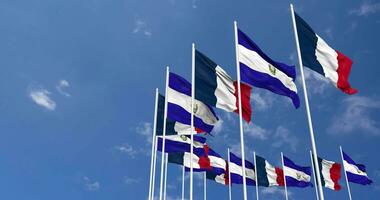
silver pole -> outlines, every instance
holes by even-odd
[[[286,200],[288,200],[288,195],[287,188],[286,177],[284,165],[284,159],[282,151],[281,153],[282,164],[283,170],[283,174],[284,182],[285,194]]]
[[[167,194],[166,196],[167,182],[168,164],[168,153],[165,153],[165,171],[164,186],[164,200],[166,200]]]
[[[206,183],[207,185],[207,181],[206,178],[207,180],[206,173],[207,172],[204,172],[204,200],[208,199],[207,198],[207,186]]]
[[[185,186],[185,167],[183,164],[182,169],[182,200],[184,200]]]
[[[256,157],[256,153],[254,150],[254,165],[255,175],[256,195],[256,200],[259,200],[259,188],[258,186],[259,182],[257,174],[257,168]]]
[[[192,73],[191,80],[192,84],[191,93],[191,130],[194,130],[194,106],[195,100],[194,102],[195,94],[195,45],[196,44],[192,43]],[[193,161],[193,149],[194,139],[193,135],[195,134],[191,134],[191,141],[190,168],[190,200],[193,200]]]
[[[155,93],[155,99],[154,118],[153,126],[152,143],[151,158],[150,177],[149,191],[149,195],[148,199],[153,200],[152,195],[154,188],[153,178],[155,175],[154,171],[155,159],[155,150],[156,152],[155,146],[156,128],[157,113],[158,107],[158,97],[159,91],[158,93],[158,88],[156,88]]]
[[[317,200],[319,200],[318,188],[317,183],[315,171],[317,169],[314,164],[313,157],[311,150],[309,151],[310,153],[310,157],[312,165],[313,171],[313,175],[315,187],[315,189]]]
[[[348,180],[346,171],[344,163],[345,162],[344,160],[342,148],[340,145],[340,150],[342,161],[342,163],[344,171],[346,183],[349,197],[350,200],[352,200],[351,192],[350,187]]]
[[[231,187],[232,185],[231,180],[230,165],[230,150],[228,147],[228,177],[229,181],[228,182],[229,186],[228,184],[229,192],[229,200],[232,200],[232,187]]]

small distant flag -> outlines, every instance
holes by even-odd
[[[320,36],[316,34],[310,26],[299,16],[295,13],[296,24],[299,41],[301,52],[303,65],[307,67],[320,74],[328,79],[338,88],[344,92],[351,95],[357,93],[357,90],[351,87],[348,81],[349,76],[351,71],[352,61],[346,56],[340,52],[335,50],[328,45]]]
[[[218,174],[212,171],[206,171],[206,178],[210,180],[212,180],[223,185],[229,185],[228,172],[228,170],[223,173],[218,175]]]
[[[341,185],[339,184],[339,180],[341,177],[341,164],[331,161],[326,160],[318,157],[318,164],[321,175],[322,186],[333,190],[338,191],[341,189]]]
[[[296,164],[291,160],[285,156],[283,156],[284,162],[284,169],[283,167],[284,174],[286,178],[286,185],[289,187],[305,187],[312,186],[311,179],[311,167],[303,167]]]
[[[224,110],[228,112],[238,112],[238,105],[237,82],[233,80],[227,72],[217,64],[209,58],[200,52],[196,50],[195,53],[195,98],[210,105]],[[251,87],[241,82],[242,103],[243,117],[249,123],[251,119],[251,108],[250,101]]]
[[[281,168],[272,166],[265,158],[256,155],[256,165],[258,184],[260,186],[268,187],[275,186],[284,186],[284,176],[283,171]]]
[[[194,154],[198,156],[200,158],[200,162],[202,162],[204,167],[198,168],[200,169],[196,169],[193,171],[212,171],[217,174],[225,173],[224,172],[226,167],[226,163],[224,159],[217,153],[206,144],[205,143],[203,149],[194,149]],[[186,167],[186,171],[190,171],[190,169]]]
[[[263,88],[271,91],[274,93],[285,96],[290,97],[294,105],[297,109],[300,105],[300,101],[297,92],[297,88],[294,82],[296,78],[296,71],[294,66],[290,66],[273,60],[266,55],[249,37],[240,30],[238,30],[238,56],[240,67],[241,81],[249,84],[253,86]]]
[[[193,170],[196,171],[203,171],[206,169],[211,170],[209,159],[207,156],[208,155],[200,156],[199,157],[199,153],[194,153],[197,151],[199,152],[204,150],[201,148],[198,148],[194,149],[194,152],[192,160]],[[191,153],[189,152],[181,152],[177,153],[169,153],[168,156],[168,162],[184,166],[187,168],[190,168],[191,162]],[[207,146],[205,143],[204,148],[207,148]]]
[[[243,184],[243,178],[242,159],[230,152],[230,159],[229,168],[231,179],[231,183],[236,184]],[[249,185],[254,185],[256,184],[255,180],[255,176],[254,165],[250,162],[246,160],[245,161],[245,168],[246,184]]]
[[[362,164],[358,164],[349,157],[346,153],[342,151],[343,155],[343,160],[344,168],[346,172],[347,178],[349,182],[355,183],[363,185],[367,185],[372,184],[373,180],[369,179],[366,171],[366,167]]]
[[[191,84],[187,80],[176,74],[170,72],[169,77],[169,85],[167,97],[168,99],[168,118],[175,121],[185,124],[190,125],[191,123]],[[193,114],[194,112],[194,126],[208,133],[210,133],[217,122],[218,118],[212,108],[208,105],[198,100],[195,100]]]
[[[180,123],[167,118],[166,131],[165,135],[185,135],[196,133],[200,133],[204,131],[195,128],[192,132],[191,130],[191,126],[189,125]],[[165,102],[165,98],[163,95],[159,94],[157,110],[157,115],[156,128],[157,136],[163,135],[164,112]]]
[[[165,136],[165,151],[166,153],[185,152],[190,152],[191,148],[191,141],[190,136],[182,135],[167,135],[169,136]],[[193,135],[194,142],[193,143],[194,148],[203,148],[204,145],[206,141],[206,139],[202,137]],[[163,137],[158,135],[157,140],[157,150],[162,152],[162,147]]]

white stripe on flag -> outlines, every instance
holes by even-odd
[[[242,166],[240,166],[234,163],[230,162],[229,167],[230,174],[231,173],[236,174],[242,176]],[[255,180],[255,173],[253,169],[246,168],[246,178],[248,178],[254,180]]]
[[[191,144],[191,139],[185,136],[173,135],[167,135],[166,137],[165,135],[165,140],[169,140],[178,142],[182,143]],[[203,148],[203,144],[199,142],[195,141],[194,142],[194,148]],[[157,136],[161,138],[163,137],[161,136]]]
[[[197,133],[193,127],[193,131],[191,131],[191,126],[186,124],[183,124],[179,122],[175,122],[174,129],[177,133],[179,135],[184,135],[197,134]]]
[[[275,170],[275,166],[274,168],[268,161],[265,161],[265,166],[268,180],[269,184],[269,186],[278,186],[279,184],[277,182],[277,174]]]
[[[345,170],[347,171],[345,172],[350,172],[350,173],[362,176],[366,176],[367,178],[367,173],[362,171],[355,165],[349,163],[344,160],[343,162]]]
[[[213,167],[224,169],[226,169],[226,161],[223,159],[222,158],[210,155],[208,155],[208,156],[210,160],[210,165]]]
[[[238,45],[239,51],[239,61],[249,67],[253,70],[270,75],[271,76],[276,79],[280,80],[284,86],[293,91],[297,93],[297,89],[293,79],[281,71],[277,69],[276,70],[274,75],[269,69],[269,66],[272,66],[256,52],[249,49],[241,45]]]
[[[191,153],[187,152],[184,152],[184,156],[183,160],[184,162],[184,166],[188,168],[191,168],[190,163]],[[192,166],[196,169],[200,169],[199,161],[199,157],[197,155],[193,154],[192,160],[193,162]]]
[[[301,171],[299,171],[295,169],[294,169],[286,166],[285,165],[283,170],[285,175],[286,176],[291,177],[299,181],[310,182],[311,177],[307,174]]]
[[[315,36],[319,39],[317,39],[317,44],[315,52],[316,57],[318,61],[321,65],[323,69],[326,78],[328,78],[336,87],[337,85],[338,79],[338,75],[337,71],[338,67],[338,62],[337,58],[338,56],[337,52],[328,45],[322,38],[317,35]]]
[[[232,112],[236,110],[237,110],[236,103],[237,99],[234,95],[235,91],[235,88],[233,84],[233,80],[220,66],[216,66],[215,71],[216,69],[216,73],[217,87],[214,94],[217,98],[217,100],[216,107],[224,110],[228,112]]]
[[[321,170],[323,178],[325,183],[325,187],[329,188],[333,190],[335,190],[335,185],[332,179],[331,178],[330,174],[330,170],[335,162],[322,159],[322,170]]]

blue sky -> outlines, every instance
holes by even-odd
[[[191,53],[191,43],[195,42],[198,49],[205,53],[232,75],[236,77],[233,26],[233,20],[237,20],[240,27],[274,59],[291,64],[297,64],[288,1],[270,1],[165,0],[160,1],[148,0],[131,1],[125,0],[72,0],[58,1],[36,0],[0,0],[0,188],[0,198],[21,200],[68,199],[76,200],[121,199],[145,199],[148,191],[150,152],[149,139],[152,127],[155,87],[164,90],[165,66],[170,64],[171,70],[190,79]],[[380,158],[376,154],[380,139],[380,110],[378,54],[380,43],[380,2],[371,0],[344,1],[306,0],[294,2],[297,11],[330,45],[353,59],[354,63],[350,79],[351,85],[360,91],[357,95],[347,96],[312,72],[306,71],[310,101],[319,156],[340,162],[339,145],[354,159],[367,165],[368,173],[375,183],[371,186],[350,185],[354,199],[376,199],[380,194]],[[245,126],[246,153],[252,158],[253,149],[274,164],[280,165],[280,151],[300,164],[309,164],[310,143],[303,98],[300,109],[295,110],[288,98],[277,96],[261,89],[254,88],[252,93],[253,123]],[[223,156],[227,156],[227,147],[238,153],[239,142],[238,119],[235,114],[229,114],[218,110],[220,122],[214,133],[215,137],[208,137],[209,145]],[[168,194],[172,200],[180,197],[180,168],[170,165],[168,180]],[[227,199],[227,188],[208,181],[208,196],[212,199]],[[291,199],[313,199],[314,188],[298,189],[290,188]],[[283,199],[282,190],[274,188],[261,188],[260,195],[266,199]],[[345,183],[341,178],[342,192],[324,190],[327,199],[348,199]],[[201,181],[198,176],[195,182],[196,199],[200,199],[202,195]],[[241,199],[241,186],[233,186],[234,199]],[[254,199],[254,188],[249,188],[249,198]],[[300,83],[297,79],[299,95],[303,95]]]

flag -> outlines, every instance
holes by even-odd
[[[346,153],[342,151],[343,155],[343,161],[344,169],[345,169],[348,181],[351,182],[363,185],[367,185],[372,184],[373,181],[369,179],[366,171],[366,167],[362,164],[358,164],[349,157]]]
[[[242,165],[242,159],[237,156],[231,152],[230,153],[230,159],[229,168],[231,179],[231,183],[238,184],[243,184],[243,175],[242,170],[243,172]],[[245,168],[246,184],[249,185],[254,185],[256,184],[255,180],[255,176],[254,165],[250,162],[246,160],[245,161]]]
[[[169,85],[167,97],[168,99],[168,118],[175,121],[185,124],[190,125],[191,123],[191,84],[187,80],[176,74],[170,72],[169,77]],[[216,115],[212,108],[208,105],[198,100],[194,100],[194,111],[193,109],[194,117],[194,126],[208,133],[210,133],[218,120]]]
[[[322,186],[337,191],[341,189],[341,185],[339,184],[339,180],[341,176],[341,164],[331,161],[326,160],[318,157],[318,164],[321,175]]]
[[[218,175],[218,174],[212,171],[206,171],[206,178],[210,180],[212,180],[223,185],[229,185],[229,182],[228,171],[226,171],[223,173]]]
[[[288,158],[285,156],[283,156],[284,162],[284,166],[283,170],[285,175],[286,181],[286,185],[290,187],[305,187],[312,186],[311,179],[311,167],[303,167],[296,164]]]
[[[201,148],[194,148],[194,152],[192,159],[193,170],[196,171],[197,169],[200,171],[206,169],[211,169],[209,159],[206,157],[208,156],[200,156],[198,155],[200,154],[195,152],[203,151],[203,149]],[[191,162],[191,153],[189,152],[180,152],[176,153],[169,153],[168,156],[168,162],[171,163],[181,165],[187,167],[185,168],[190,168]]]
[[[206,144],[205,143],[203,149],[194,149],[194,154],[195,154],[200,157],[200,162],[204,163],[202,168],[193,170],[198,172],[203,171],[212,171],[217,174],[220,174],[225,172],[226,167],[226,163],[224,159],[217,153],[213,150]],[[189,169],[187,166],[186,171],[189,171]]]
[[[348,94],[353,94],[357,93],[357,90],[351,87],[348,81],[349,76],[351,70],[352,62],[349,57],[346,56],[342,53],[330,47],[320,36],[316,34],[310,26],[299,16],[295,13],[296,24],[303,65],[309,68],[325,77],[330,81],[338,88],[344,92]]]
[[[272,166],[267,160],[262,157],[256,155],[256,165],[257,173],[258,185],[261,186],[267,187],[274,186],[284,186],[284,176],[283,171],[281,168]]]
[[[271,91],[277,94],[289,97],[292,101],[294,106],[297,108],[300,106],[300,101],[297,92],[297,88],[294,82],[296,78],[296,71],[294,66],[290,66],[273,60],[266,55],[251,39],[240,30],[238,30],[238,58],[240,67],[241,81],[249,84],[253,86],[263,88]]]
[[[167,135],[169,136],[165,136],[165,153],[184,152],[190,152],[191,148],[191,141],[190,136],[182,135]],[[206,141],[206,139],[202,137],[193,135],[194,142],[193,143],[194,149],[197,148],[202,148]],[[157,140],[158,138],[157,143],[158,151],[162,151],[162,147],[163,137],[158,135]]]
[[[166,134],[164,135],[186,135],[194,133],[202,133],[203,131],[195,128],[194,131],[191,131],[191,126],[189,125],[174,121],[167,118],[166,121],[167,122],[166,127]],[[163,95],[159,94],[157,109],[156,130],[156,135],[158,136],[163,135],[164,114],[165,101],[165,97]]]
[[[237,82],[234,81],[226,71],[213,61],[209,58],[200,52],[196,50],[195,53],[195,98],[214,107],[222,109],[228,112],[234,112],[239,113],[238,109],[238,105]],[[251,108],[250,101],[251,87],[241,82],[242,103],[243,117],[249,123],[251,119]]]

